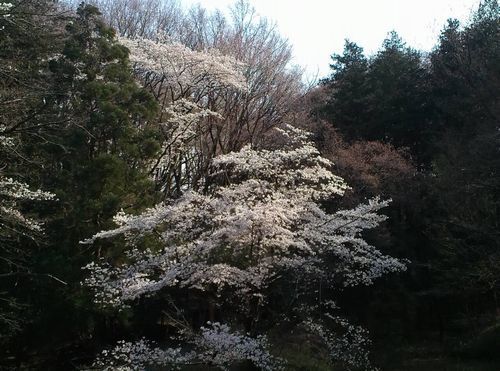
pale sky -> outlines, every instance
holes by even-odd
[[[329,72],[330,54],[342,52],[345,37],[362,46],[367,54],[372,54],[378,49],[390,30],[396,30],[408,45],[421,50],[428,51],[435,45],[440,31],[448,18],[456,18],[465,22],[472,11],[476,9],[481,0],[305,0],[250,0],[258,14],[276,22],[281,34],[291,42],[294,52],[294,63],[304,67],[308,77],[313,78],[317,75],[324,78]],[[226,10],[234,0],[180,0],[184,6],[199,3],[205,8]]]

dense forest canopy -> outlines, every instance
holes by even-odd
[[[497,370],[500,364],[500,196],[500,7],[497,0],[483,0],[465,25],[450,18],[431,52],[418,51],[405,43],[395,31],[389,32],[377,53],[367,56],[361,46],[347,39],[343,53],[331,55],[331,74],[314,86],[304,86],[301,69],[292,65],[292,47],[271,21],[258,16],[248,1],[237,0],[227,14],[194,6],[185,10],[176,0],[100,0],[90,1],[8,0],[0,3],[0,369],[140,369],[387,370],[438,369]]]

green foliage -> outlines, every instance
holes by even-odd
[[[499,158],[500,138],[498,130],[500,107],[500,72],[498,62],[500,58],[500,9],[497,1],[484,1],[474,15],[471,23],[461,30],[456,21],[450,21],[441,36],[441,43],[432,56],[434,92],[439,113],[438,122],[444,129],[439,152],[435,156],[433,167],[434,178],[429,182],[434,195],[437,214],[430,229],[434,243],[438,246],[441,258],[436,265],[441,284],[447,289],[460,295],[466,293],[473,296],[479,294],[491,295],[498,309],[499,304],[496,297],[500,287],[500,248],[498,232],[498,222],[500,206],[500,163]]]
[[[323,82],[332,89],[329,102],[323,109],[326,116],[334,122],[348,140],[360,139],[368,117],[365,107],[368,105],[369,93],[367,84],[368,72],[368,61],[363,53],[363,49],[351,41],[346,40],[342,56],[337,54],[332,55],[332,63],[330,66],[332,70],[331,77]]]
[[[60,355],[52,349],[71,349],[96,335],[96,326],[105,335],[110,325],[122,322],[119,317],[109,318],[95,311],[90,299],[80,286],[83,273],[81,267],[97,257],[112,256],[121,246],[99,246],[92,250],[79,245],[79,241],[101,230],[112,227],[112,217],[120,210],[141,210],[153,204],[156,199],[154,184],[147,175],[148,165],[159,150],[158,129],[150,122],[157,112],[157,105],[153,97],[135,82],[128,62],[128,50],[116,41],[114,31],[101,20],[95,7],[82,4],[73,18],[60,18],[54,27],[62,31],[57,34],[50,34],[55,40],[48,40],[49,33],[23,33],[24,43],[16,44],[7,39],[2,41],[10,47],[8,56],[17,69],[12,81],[36,81],[42,88],[33,87],[33,98],[15,107],[19,111],[24,111],[24,105],[33,111],[21,126],[17,125],[19,145],[17,149],[27,161],[20,160],[8,169],[14,172],[22,172],[26,180],[56,194],[58,200],[48,205],[30,205],[30,209],[45,218],[43,246],[33,246],[27,262],[30,274],[18,280],[14,289],[10,287],[10,293],[31,307],[29,324],[11,342],[12,347],[7,352],[37,350],[41,359],[55,359]],[[23,45],[33,54],[31,63],[25,63]],[[6,111],[3,117],[6,121],[14,118]],[[6,84],[6,94],[12,90],[12,84]],[[24,347],[15,349],[18,342]]]
[[[11,179],[25,183],[30,179],[30,171],[25,167],[28,162],[35,163],[36,159],[27,159],[24,155],[20,141],[22,136],[39,135],[41,125],[50,125],[57,119],[49,109],[44,98],[50,94],[50,78],[46,73],[48,56],[62,44],[53,39],[60,35],[55,25],[63,19],[61,15],[55,14],[52,5],[47,2],[12,1],[10,8],[2,8],[0,14],[0,180]],[[9,223],[4,217],[4,209],[0,223],[0,347],[13,335],[19,332],[29,319],[29,310],[19,292],[23,282],[32,275],[30,263],[30,254],[36,246],[44,242],[39,232],[33,232],[15,223]],[[25,201],[19,202],[19,211],[26,217],[37,218],[33,208],[33,202]],[[8,196],[2,193],[0,201],[3,207]],[[35,181],[29,185],[31,189],[36,189],[39,183]],[[47,276],[37,277],[44,280]]]
[[[371,61],[368,81],[371,97],[371,104],[368,108],[369,120],[367,124],[367,131],[370,139],[388,141],[397,147],[409,147],[415,158],[422,162],[425,158],[424,151],[429,141],[429,127],[430,104],[428,100],[427,73],[420,53],[406,46],[395,32],[391,32],[389,36],[383,43],[383,48]]]
[[[462,30],[457,20],[449,20],[447,25],[441,34],[439,47],[431,54],[432,70],[432,91],[438,110],[438,123],[445,130],[459,129],[465,138],[475,135],[486,125],[491,127],[498,119],[498,90],[500,71],[498,60],[500,56],[500,47],[498,42],[499,28],[499,6],[497,1],[485,1],[474,15],[471,23]]]
[[[388,321],[395,324],[399,330],[389,334],[372,325],[384,343],[396,335],[413,342],[420,336],[434,337],[454,345],[467,336],[479,333],[481,329],[495,321],[499,313],[500,265],[499,225],[500,215],[500,137],[499,133],[500,111],[500,8],[497,0],[484,0],[465,27],[455,20],[449,20],[432,52],[427,57],[410,48],[393,31],[384,42],[380,51],[370,58],[364,56],[361,48],[347,41],[343,55],[333,55],[332,74],[324,85],[329,99],[320,111],[320,117],[328,119],[348,141],[350,151],[359,146],[358,142],[368,139],[389,142],[397,148],[407,147],[421,172],[400,190],[384,187],[386,194],[394,199],[385,235],[374,235],[378,246],[384,245],[397,255],[410,258],[409,274],[399,287],[376,287],[374,297],[400,297],[400,303],[394,306],[389,299],[382,303],[373,298],[369,299],[373,310],[394,314]],[[371,157],[357,165],[354,154],[337,158],[337,164],[353,168],[349,177],[368,185],[375,178],[369,177]],[[370,322],[371,314],[361,310],[360,317]],[[359,197],[371,187],[365,186],[354,196]],[[478,340],[476,350],[489,348]],[[401,333],[403,323],[410,327]],[[359,307],[359,302],[353,302],[352,307]],[[445,359],[440,365],[448,366]],[[411,326],[418,331],[410,331]]]
[[[347,40],[342,55],[332,55],[332,73],[329,79],[325,80],[330,96],[327,104],[323,109],[324,117],[330,120],[348,141],[363,140],[379,140],[400,147],[410,148],[415,158],[420,162],[427,160],[424,150],[429,143],[429,117],[432,107],[428,99],[428,74],[420,53],[406,46],[394,30],[383,43],[382,49],[369,60],[364,56],[362,48]]]

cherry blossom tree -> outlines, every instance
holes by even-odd
[[[114,217],[117,228],[100,232],[81,243],[90,244],[123,243],[124,256],[103,258],[86,266],[88,275],[83,284],[93,291],[96,304],[126,311],[139,302],[158,298],[164,305],[161,321],[169,330],[168,347],[160,347],[145,339],[119,342],[113,349],[105,350],[94,364],[99,368],[144,368],[150,365],[173,367],[191,364],[204,364],[222,368],[248,361],[261,369],[280,369],[286,361],[274,355],[269,331],[273,326],[265,324],[277,292],[289,292],[291,299],[276,320],[280,323],[292,323],[325,343],[333,361],[356,367],[369,367],[366,333],[340,316],[335,302],[315,298],[315,287],[325,286],[338,290],[357,285],[368,285],[381,275],[406,269],[404,263],[383,254],[363,240],[362,231],[378,226],[386,218],[377,212],[389,203],[376,198],[349,210],[326,211],[323,202],[342,195],[349,188],[343,179],[332,173],[332,162],[321,156],[310,139],[311,134],[285,123],[292,97],[301,89],[293,72],[285,72],[290,50],[266,22],[252,25],[253,12],[241,1],[233,12],[235,26],[226,42],[213,40],[213,48],[193,44],[191,48],[164,34],[119,39],[128,49],[137,81],[154,95],[161,108],[157,121],[163,135],[161,155],[151,164],[151,175],[165,195],[165,201],[138,215],[119,213]],[[207,316],[193,321],[183,297],[197,296]],[[260,48],[249,47],[260,39]]]
[[[219,10],[212,13],[197,5],[185,11],[181,10],[176,2],[155,0],[144,2],[134,0],[106,1],[91,1],[102,8],[105,19],[114,26],[122,37],[122,41],[130,50],[136,73],[142,84],[152,92],[163,109],[158,121],[164,128],[165,138],[175,138],[178,133],[171,133],[169,106],[179,99],[193,100],[204,115],[188,125],[191,129],[196,128],[195,135],[190,135],[188,150],[174,156],[170,153],[171,147],[167,142],[160,157],[151,170],[167,197],[179,195],[182,189],[191,188],[197,189],[200,184],[206,185],[206,177],[212,158],[220,154],[239,150],[247,144],[258,144],[262,138],[289,115],[294,104],[303,91],[300,68],[291,67],[291,45],[279,33],[275,24],[259,16],[246,0],[236,2],[226,17]],[[186,113],[197,113],[196,107],[190,107]],[[212,116],[206,109],[219,114]]]
[[[187,191],[180,198],[160,204],[139,215],[118,214],[115,219],[119,227],[96,234],[82,243],[92,243],[98,240],[122,238],[129,249],[124,263],[115,266],[103,261],[87,265],[89,275],[84,284],[94,290],[96,303],[121,308],[129,306],[137,299],[176,290],[199,292],[215,299],[218,305],[229,307],[242,318],[256,318],[260,309],[267,305],[270,287],[285,285],[292,276],[314,283],[320,279],[332,286],[345,287],[370,284],[381,275],[406,269],[403,263],[380,252],[362,239],[361,231],[375,227],[386,218],[376,212],[388,204],[375,198],[353,209],[327,213],[321,206],[321,201],[343,194],[348,187],[343,180],[331,172],[332,163],[321,156],[308,138],[308,133],[289,126],[277,130],[284,144],[281,148],[273,149],[245,147],[240,151],[218,156],[212,160],[211,185],[207,192]],[[198,351],[186,352],[185,348],[162,350],[152,348],[144,342],[120,344],[99,362],[112,365],[119,363],[132,367],[153,363],[204,363],[222,366],[245,359],[264,369],[280,368],[280,362],[269,354],[265,337],[250,338],[237,332],[230,332],[230,324],[214,323],[209,327],[196,330],[185,320],[177,320],[178,334],[185,343],[193,343]],[[340,337],[308,315],[304,325],[328,343],[333,358],[355,366],[363,366],[367,357],[349,354],[349,337],[357,339],[354,343],[362,344],[363,333],[332,315],[328,319],[344,326],[345,334]],[[160,248],[143,250],[138,247],[144,238],[155,238]],[[309,313],[312,308],[303,308],[297,303],[295,310]]]
[[[221,92],[236,91],[245,91],[248,85],[242,72],[243,64],[230,56],[224,55],[215,49],[207,51],[195,51],[162,35],[158,35],[156,40],[139,38],[131,39],[123,38],[119,41],[131,51],[130,57],[137,77],[141,84],[151,91],[160,105],[161,111],[158,120],[164,139],[160,155],[152,165],[151,173],[167,196],[179,195],[186,188],[197,188],[205,175],[211,159],[217,150],[220,139],[213,137],[213,127],[220,127],[223,117],[220,113],[222,104],[216,99]]]

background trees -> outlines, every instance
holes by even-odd
[[[435,157],[433,191],[444,193],[437,202],[439,213],[432,226],[432,236],[443,258],[437,265],[437,272],[449,293],[469,303],[477,298],[486,296],[489,308],[498,307],[498,256],[498,185],[499,101],[498,97],[499,77],[498,63],[494,62],[499,56],[499,23],[500,9],[497,1],[484,1],[472,18],[471,23],[461,29],[456,21],[450,21],[442,33],[439,46],[432,55],[432,80],[438,114],[436,122],[442,129],[442,137],[439,150]]]
[[[28,211],[39,215],[44,220],[43,235],[28,239],[26,234],[16,240],[15,254],[26,262],[27,267],[21,271],[10,264],[11,275],[6,278],[9,296],[25,304],[26,322],[22,332],[12,339],[4,357],[15,358],[15,352],[33,353],[30,360],[35,365],[59,357],[62,349],[65,357],[92,332],[94,316],[87,311],[89,302],[80,288],[81,268],[91,257],[105,253],[100,250],[79,249],[78,241],[110,224],[110,218],[120,209],[142,209],[154,198],[154,187],[143,168],[144,164],[160,147],[155,143],[156,131],[148,126],[148,118],[155,116],[156,104],[151,96],[137,85],[132,76],[128,62],[128,51],[114,40],[114,31],[103,23],[96,8],[81,5],[75,15],[49,2],[24,2],[14,3],[10,27],[2,32],[8,72],[3,80],[5,108],[2,112],[2,136],[9,146],[1,148],[9,154],[2,170],[2,180],[15,176],[25,182],[50,190],[58,200],[44,205],[24,204]],[[19,198],[36,198],[44,194],[24,192]],[[15,194],[27,186],[10,182]],[[49,331],[53,334],[52,342],[47,339],[40,343]],[[3,188],[6,193],[11,193],[6,182]],[[26,42],[14,42],[16,35]],[[31,23],[41,27],[30,28]],[[19,357],[18,363],[27,360]]]
[[[400,147],[410,148],[413,155],[420,164],[430,160],[426,157],[426,148],[429,144],[431,133],[430,120],[432,113],[432,104],[428,101],[429,91],[428,71],[425,67],[425,63],[418,52],[406,46],[394,30],[388,36],[379,52],[368,60],[363,54],[363,49],[347,39],[343,55],[332,55],[332,75],[323,81],[329,88],[329,103],[325,106],[323,118],[332,120],[347,140],[378,140]]]
[[[58,44],[51,44],[50,39],[61,33],[57,25],[63,16],[50,3],[32,4],[21,2],[7,2],[0,5],[0,57],[2,61],[0,68],[0,259],[0,342],[2,346],[13,335],[19,332],[29,319],[27,304],[25,298],[19,294],[19,286],[26,281],[51,279],[47,274],[39,274],[33,271],[32,253],[42,244],[43,226],[34,207],[35,201],[41,201],[44,206],[49,206],[43,201],[55,198],[52,193],[37,189],[41,184],[38,178],[30,176],[29,168],[38,160],[27,157],[24,151],[24,139],[38,137],[44,129],[57,125],[59,120],[51,111],[45,97],[52,96],[51,81],[45,74],[46,59]]]
[[[401,181],[405,191],[401,194],[393,189],[395,200],[391,214],[389,246],[402,252],[414,262],[408,268],[414,278],[406,283],[405,293],[416,290],[410,305],[416,311],[412,316],[417,329],[437,329],[438,340],[449,346],[458,344],[445,338],[461,337],[465,333],[477,335],[487,326],[496,327],[498,276],[498,238],[496,221],[498,217],[498,84],[498,58],[499,7],[497,1],[484,1],[465,26],[451,19],[443,30],[437,46],[427,57],[406,47],[395,33],[391,33],[379,52],[370,58],[365,57],[358,46],[347,41],[343,55],[333,55],[332,76],[325,81],[317,100],[314,117],[329,120],[348,141],[347,150],[360,151],[360,142],[367,139],[383,141],[406,151],[420,171],[412,177],[411,184]],[[351,164],[356,157],[354,151],[349,157]],[[369,169],[371,160],[373,156],[364,163]],[[363,167],[353,174],[364,174]]]

